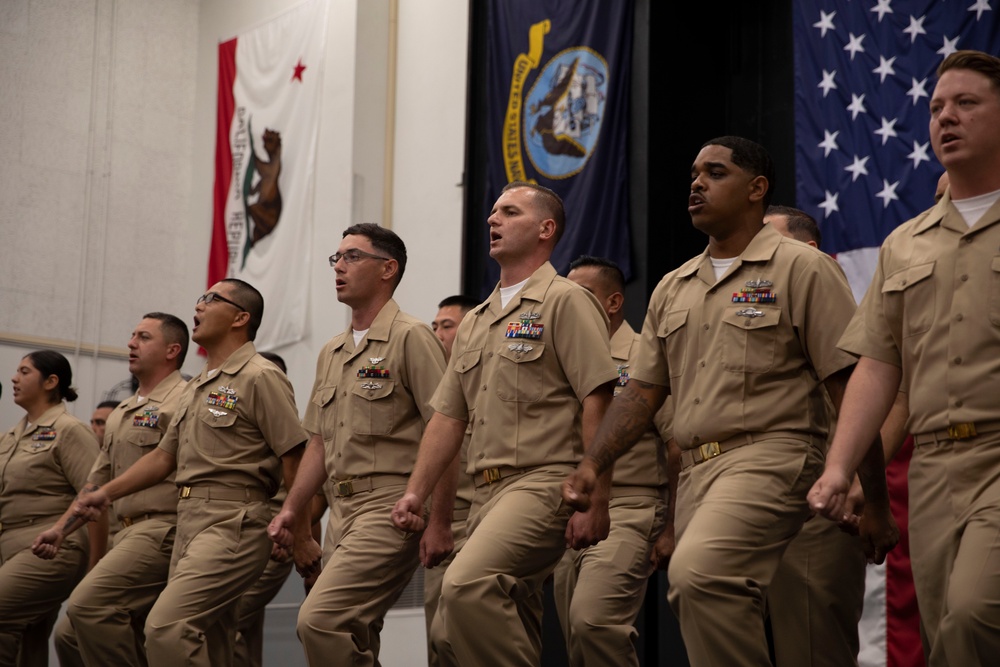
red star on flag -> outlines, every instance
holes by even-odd
[[[302,63],[300,58],[297,64],[294,68],[294,72],[291,80],[298,80],[302,83],[302,74],[306,67]]]

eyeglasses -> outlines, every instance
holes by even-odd
[[[247,310],[235,302],[222,296],[215,292],[211,291],[204,294],[198,298],[197,303],[198,304],[204,303],[209,304],[215,301],[220,301],[231,305],[237,308],[242,312],[249,312]]]
[[[370,258],[388,261],[390,258],[377,255],[356,249],[351,249],[341,253],[336,253],[330,256],[329,260],[331,267],[334,267],[341,258],[348,264],[353,264],[365,258]]]

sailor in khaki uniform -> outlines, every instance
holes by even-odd
[[[637,445],[616,462],[609,506],[611,526],[608,538],[586,549],[567,551],[554,572],[555,598],[571,665],[639,665],[634,644],[637,637],[634,622],[643,603],[648,578],[652,570],[650,559],[653,546],[669,520],[667,500],[669,486],[665,445],[660,436],[670,417],[665,406]],[[634,369],[639,336],[624,319],[624,277],[617,265],[606,259],[584,256],[572,262],[568,278],[594,294],[610,319],[611,356],[618,368],[619,378],[616,394],[626,385]]]
[[[909,467],[909,540],[912,566],[929,667],[994,664],[1000,652],[1000,418],[1000,215],[1000,59],[980,52],[959,51],[947,57],[938,69],[939,78],[930,102],[930,139],[935,153],[948,172],[951,187],[937,205],[896,229],[884,242],[871,286],[839,345],[860,359],[844,400],[843,415],[829,453],[826,470],[809,495],[812,507],[835,519],[841,516],[844,493],[866,439],[878,429],[901,387],[908,402],[907,430],[914,435],[915,447]]]
[[[809,515],[805,494],[820,472],[828,420],[820,381],[838,398],[854,360],[836,348],[836,339],[853,312],[854,301],[844,276],[828,255],[782,236],[762,222],[774,169],[769,157],[761,146],[740,137],[721,137],[705,144],[693,164],[689,212],[695,227],[709,235],[708,250],[665,277],[653,293],[644,324],[636,369],[602,425],[595,458],[587,457],[566,485],[566,501],[584,506],[592,478],[640,436],[669,390],[676,400],[672,433],[683,453],[675,516],[677,544],[669,566],[669,601],[678,617],[691,665],[767,664],[769,660],[764,630],[763,597],[785,548]],[[884,475],[881,495],[871,489],[872,520],[889,521]]]
[[[155,486],[115,501],[111,510],[122,528],[115,536],[113,548],[75,589],[67,604],[67,616],[57,625],[55,644],[61,665],[144,665],[142,623],[166,583],[176,528],[177,489],[172,474]],[[88,489],[108,483],[156,448],[175,414],[185,382],[179,372],[188,348],[188,328],[179,318],[163,313],[149,313],[138,323],[129,340],[129,372],[140,380],[137,394],[122,402],[107,417],[103,447],[88,477]],[[37,537],[32,549],[44,558],[53,555],[64,538],[61,530],[50,529]],[[71,503],[62,523],[72,516]]]
[[[859,648],[858,624],[861,618],[865,587],[866,557],[860,540],[833,522],[822,520],[811,520],[806,522],[786,550],[767,593],[767,606],[777,667],[793,667],[804,665],[840,667],[857,663]],[[818,248],[822,239],[818,226],[811,216],[797,209],[781,206],[769,206],[763,221],[783,235]]]
[[[399,532],[390,521],[391,506],[402,492],[415,461],[421,435],[432,412],[429,402],[445,367],[443,348],[426,324],[400,311],[392,296],[406,266],[405,246],[395,233],[370,223],[347,228],[337,253],[329,260],[336,271],[337,299],[351,307],[351,327],[327,343],[318,357],[316,380],[303,424],[311,436],[298,483],[291,488],[283,510],[273,519],[270,533],[279,544],[285,544],[287,529],[297,515],[306,516],[309,503],[329,475],[332,485],[328,533],[333,549],[299,613],[297,631],[310,665],[328,665],[332,656],[347,665],[378,665],[379,634],[386,614],[409,581],[420,559],[420,536]],[[450,521],[455,488],[453,479],[448,490],[452,497],[438,511],[447,543],[443,552],[432,555],[433,565],[451,550]]]
[[[467,539],[467,522],[475,489],[472,477],[466,472],[468,467],[467,455],[470,432],[468,429],[460,452],[458,479],[451,526],[454,547],[452,553],[439,564],[431,568],[425,568],[424,579],[424,604],[428,651],[428,667],[440,667],[436,644],[444,643],[445,626],[437,613],[444,573]],[[462,295],[454,295],[439,302],[439,309],[432,323],[432,329],[444,347],[446,361],[450,359],[455,336],[462,319],[468,311],[480,304],[476,299]]]
[[[608,535],[607,499],[611,475],[603,478],[603,504],[590,512],[571,515],[560,497],[559,483],[580,458],[610,399],[617,372],[609,357],[607,319],[591,294],[557,275],[548,259],[565,225],[561,200],[549,190],[535,184],[513,183],[505,187],[490,216],[491,255],[501,266],[500,284],[486,301],[467,315],[458,331],[449,367],[433,400],[435,412],[421,446],[420,456],[406,493],[393,509],[393,521],[407,531],[423,527],[422,505],[437,479],[459,452],[467,426],[471,425],[467,470],[477,478],[467,542],[445,573],[439,610],[455,662],[465,667],[480,665],[537,665],[540,653],[540,611],[536,602],[543,582],[562,556],[568,540],[574,547],[588,546]]]
[[[82,496],[74,506],[80,514],[160,482],[176,469],[176,483],[180,487],[177,528],[168,583],[149,613],[145,626],[147,659],[150,665],[231,665],[236,609],[241,596],[262,574],[272,549],[265,532],[271,514],[267,500],[276,492],[282,476],[293,479],[306,435],[299,424],[291,386],[285,376],[272,364],[256,354],[252,342],[263,313],[263,299],[254,288],[241,280],[225,279],[198,300],[192,339],[207,350],[206,368],[185,386],[178,411],[158,447],[100,489]],[[297,527],[296,562],[306,568],[319,560],[319,550],[304,523]]]
[[[15,403],[26,411],[25,418],[0,438],[0,665],[16,665],[23,634],[28,626],[53,614],[84,574],[88,565],[88,536],[80,533],[71,537],[56,558],[46,561],[36,558],[29,549],[40,528],[55,525],[65,508],[86,483],[87,476],[99,451],[95,437],[86,425],[66,412],[64,400],[75,400],[70,365],[62,354],[42,349],[21,360],[12,382]],[[45,655],[21,655],[21,664],[45,662]],[[44,653],[43,649],[33,641],[32,653]]]

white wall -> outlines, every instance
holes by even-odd
[[[0,364],[0,428],[7,429],[23,414],[11,401],[8,380],[18,360],[37,344],[9,342],[17,338],[52,338],[67,344],[81,398],[71,410],[85,420],[105,389],[128,376],[122,356],[129,332],[144,311],[165,310],[190,321],[195,300],[205,287],[210,236],[215,132],[217,44],[297,4],[297,0],[0,0],[0,183]],[[394,152],[386,169],[386,73],[388,69],[389,0],[330,0],[315,201],[315,263],[310,278],[308,331],[305,340],[277,351],[287,360],[301,410],[308,399],[317,353],[324,342],[347,326],[349,313],[335,301],[332,270],[324,259],[337,249],[342,230],[356,221],[389,223],[408,245],[409,265],[396,297],[403,309],[429,322],[440,298],[459,291],[463,170],[468,9],[467,0],[399,0]],[[413,664],[423,637],[422,619],[402,612],[387,622],[381,661],[388,666]],[[386,173],[391,177],[391,220],[384,219]],[[202,360],[192,353],[184,370],[197,373]],[[298,655],[297,648],[282,655],[285,667]]]

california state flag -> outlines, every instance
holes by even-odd
[[[264,295],[265,313],[256,341],[258,349],[273,349],[302,339],[305,329],[308,298],[309,268],[317,259],[309,249],[312,236],[315,169],[328,0],[308,0],[251,30],[219,45],[219,75],[213,231],[208,270],[208,286],[225,277],[245,279]]]

